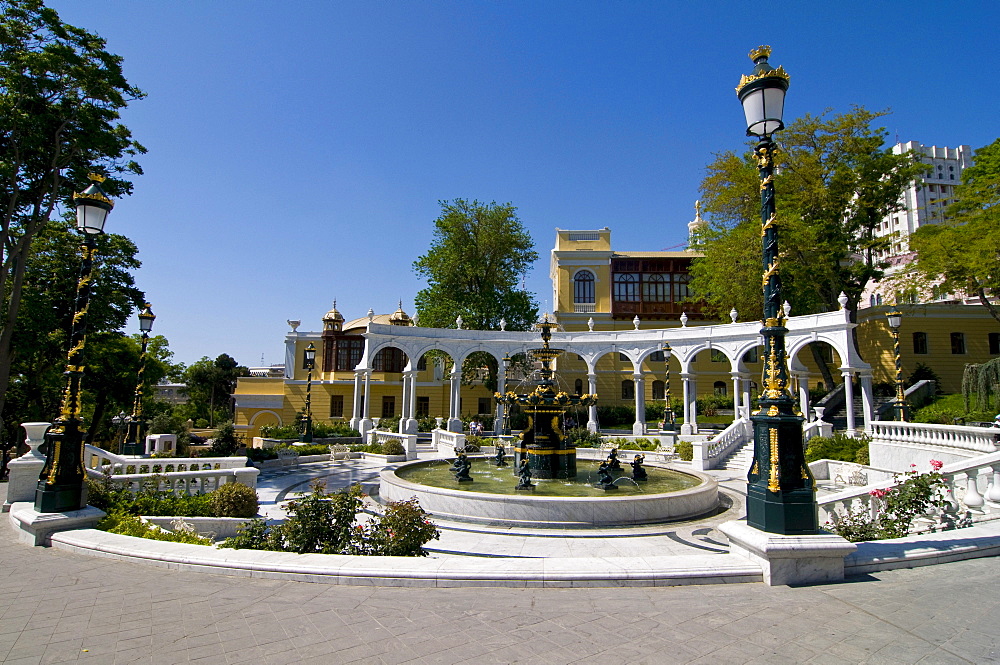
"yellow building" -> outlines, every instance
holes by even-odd
[[[610,228],[579,231],[557,229],[550,265],[555,316],[559,331],[553,335],[552,346],[567,350],[554,365],[567,392],[598,394],[601,405],[635,405],[634,433],[646,432],[645,403],[665,398],[668,367],[673,397],[682,397],[684,422],[689,430],[697,431],[695,399],[712,394],[733,399],[735,416],[748,415],[762,371],[758,316],[733,312],[729,323],[710,322],[688,300],[688,272],[694,252],[617,252],[612,249]],[[284,376],[240,378],[235,396],[237,427],[255,434],[266,424],[288,424],[304,409],[307,389],[311,389],[311,409],[314,420],[347,422],[364,432],[379,418],[401,418],[401,429],[414,434],[420,417],[438,417],[449,430],[460,429],[462,415],[500,413],[481,380],[465,386],[455,370],[471,352],[490,352],[498,362],[538,346],[537,332],[418,328],[401,308],[389,315],[370,315],[346,322],[335,307],[322,317],[321,332],[299,332],[297,320],[286,335]],[[841,311],[801,317],[785,308],[791,389],[807,418],[812,420],[808,388],[843,383],[848,402],[860,390],[865,426],[873,417],[873,384],[895,380],[891,335],[885,317],[886,307],[865,308],[856,313],[845,310],[847,298],[841,297]],[[945,392],[959,391],[964,365],[1000,355],[1000,327],[981,306],[937,304],[904,306],[901,333],[902,365],[907,376],[922,362],[936,371]],[[318,352],[311,378],[304,364],[305,350],[311,343]],[[587,427],[597,428],[596,409],[591,409]],[[848,429],[855,429],[853,414],[848,415]]]

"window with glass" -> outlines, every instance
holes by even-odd
[[[755,363],[759,361],[759,347],[754,347],[745,353],[744,358],[744,363]]]
[[[670,302],[670,275],[659,273],[642,274],[642,293],[643,301],[648,302]]]
[[[722,351],[713,349],[710,352],[710,358],[711,362],[727,362],[727,357]]]
[[[621,382],[621,392],[623,400],[635,400],[635,385],[633,380],[628,379]]]
[[[574,383],[574,388],[575,394],[579,395],[583,395],[583,383],[582,379],[576,379]]]
[[[660,400],[664,399],[665,395],[665,385],[664,381],[660,380],[654,380],[651,387],[652,389],[652,399],[656,400]]]
[[[954,332],[950,334],[952,354],[958,355],[967,353],[964,333],[960,332]]]
[[[487,398],[480,397],[478,400],[478,414],[487,414],[491,413],[492,409],[492,399],[487,397]]]
[[[429,396],[418,396],[416,402],[416,416],[419,418],[428,417],[430,412],[430,400]]]
[[[639,278],[638,274],[632,273],[617,273],[614,279],[614,299],[620,302],[639,302]]]
[[[417,371],[426,371],[427,367],[427,360],[426,356],[421,356],[417,364]]]
[[[582,270],[576,274],[574,281],[574,303],[581,304],[591,304],[595,303],[595,277],[593,273],[587,270]]]
[[[654,351],[647,359],[652,362],[664,362],[665,359],[663,351]]]
[[[393,347],[386,347],[377,352],[373,361],[373,370],[387,372],[402,372],[406,362],[405,354],[400,349]]]
[[[343,418],[344,414],[344,399],[343,395],[331,395],[330,412],[329,414],[331,418]]]
[[[988,339],[989,353],[992,355],[1000,355],[1000,333],[992,332],[988,334]]]
[[[713,383],[713,391],[716,396],[727,396],[727,384],[723,381],[717,381]]]
[[[391,418],[395,416],[395,396],[382,396],[382,403],[381,418]]]
[[[915,332],[912,334],[913,350],[913,354],[928,354],[928,337],[926,332]]]
[[[673,279],[674,301],[679,302],[689,299],[690,293],[688,284],[689,282],[689,275],[685,274],[675,274]]]
[[[339,337],[336,342],[336,371],[352,371],[359,364],[364,350],[364,337]]]

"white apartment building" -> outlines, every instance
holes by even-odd
[[[880,257],[891,263],[886,272],[887,279],[879,283],[869,284],[859,306],[873,306],[893,301],[896,287],[889,278],[902,267],[910,263],[915,257],[909,246],[909,235],[922,225],[941,222],[944,218],[944,210],[953,199],[955,188],[961,181],[961,175],[965,168],[972,165],[972,148],[966,144],[954,148],[933,146],[926,146],[914,140],[904,143],[897,143],[892,149],[894,154],[902,154],[910,150],[924,163],[930,165],[931,169],[923,178],[914,181],[902,193],[903,208],[884,219],[875,232],[878,237],[892,236],[892,246]],[[949,294],[934,293],[922,294],[920,301],[950,299]]]

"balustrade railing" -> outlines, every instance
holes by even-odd
[[[193,471],[176,471],[160,473],[137,473],[109,474],[90,468],[85,469],[89,478],[100,481],[107,481],[135,492],[143,489],[164,491],[180,495],[202,494],[213,491],[227,483],[236,482],[255,488],[259,470],[252,467],[241,467],[239,468],[221,468]]]
[[[752,425],[748,418],[742,417],[735,420],[724,430],[709,440],[692,442],[693,448],[692,464],[695,469],[702,470],[707,470],[715,468],[721,464],[727,456],[739,447],[751,441],[753,437]]]
[[[91,445],[85,445],[84,464],[85,468],[102,474],[109,473],[113,475],[136,474],[156,474],[204,470],[227,469],[246,467],[246,457],[153,458],[143,458],[119,455]]]
[[[873,442],[883,441],[896,443],[933,445],[983,453],[991,453],[998,449],[996,438],[998,431],[994,428],[984,428],[889,421],[873,421],[871,425],[871,435]]]
[[[455,449],[464,449],[466,437],[463,433],[447,431],[443,429],[437,428],[432,431],[432,444],[435,449],[450,454],[454,454]]]
[[[971,459],[958,461],[944,466],[939,471],[945,480],[946,490],[945,494],[949,507],[944,512],[936,511],[926,516],[925,527],[930,528],[940,523],[954,522],[957,516],[967,517],[975,521],[988,515],[994,516],[1000,513],[1000,452],[994,452]],[[895,480],[882,480],[862,487],[849,489],[818,498],[820,522],[836,523],[843,515],[850,511],[867,513],[874,520],[883,509],[883,502],[871,493],[888,489],[895,484]]]
[[[408,460],[416,459],[417,434],[403,434],[396,432],[375,430],[373,434],[377,443],[383,444],[390,441],[398,441],[402,446],[405,451]]]

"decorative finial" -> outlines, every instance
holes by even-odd
[[[589,317],[587,324],[588,326],[588,330],[593,333],[595,323],[593,317]]]
[[[505,318],[501,318],[499,322],[500,327],[501,331],[505,331],[506,329],[507,322]]]
[[[737,323],[738,313],[735,307],[733,307],[729,313],[730,318],[732,323]]]
[[[99,184],[104,182],[106,179],[106,177],[100,174],[91,172],[93,173],[88,173],[88,179]]]
[[[785,318],[789,318],[791,310],[791,306],[789,302],[785,300],[782,307]]]
[[[369,322],[373,321],[375,315],[373,309],[369,308],[367,315]]]
[[[758,59],[763,58],[768,58],[770,55],[772,50],[770,45],[761,45],[754,49],[749,52],[748,56],[752,61],[756,63]]]
[[[299,320],[286,320],[286,322],[291,328],[291,332],[297,332],[297,329],[302,322]]]
[[[701,221],[701,200],[696,200],[694,205],[696,214],[695,217],[695,221]]]
[[[456,325],[457,329],[462,329],[463,325],[463,319],[461,315],[459,315],[456,319]]]
[[[838,302],[840,305],[840,310],[844,310],[849,300],[845,293],[846,292],[841,291],[838,297]]]
[[[632,321],[635,330],[638,330],[640,325],[640,319],[637,314]]]
[[[688,317],[685,310],[680,317],[680,321],[682,325],[682,327],[686,327],[687,321],[688,321]]]

